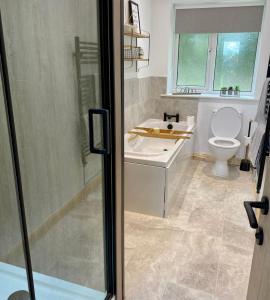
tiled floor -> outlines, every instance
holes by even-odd
[[[186,178],[179,188],[179,198],[167,219],[163,219],[130,212],[125,212],[125,249],[126,283],[126,300],[242,300],[246,299],[247,288],[254,244],[254,231],[250,229],[243,206],[243,200],[255,199],[255,190],[251,174],[246,172],[239,172],[236,167],[232,168],[230,178],[226,180],[215,178],[211,175],[211,163],[192,161]]]

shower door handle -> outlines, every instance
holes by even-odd
[[[110,131],[110,129],[109,110],[105,109],[89,109],[88,113],[89,119],[89,141],[90,151],[91,153],[104,154],[110,154],[111,150]],[[98,148],[95,146],[94,135],[94,115],[100,115],[102,118],[102,134],[103,144],[102,148]]]
[[[245,209],[247,214],[250,225],[251,228],[256,229],[259,227],[258,224],[255,213],[253,209],[254,208],[258,208],[262,210],[262,214],[267,215],[269,210],[269,201],[267,197],[265,196],[263,196],[261,201],[245,201],[244,204]]]
[[[264,233],[263,228],[259,226],[256,217],[255,213],[253,209],[253,208],[257,208],[261,209],[263,215],[267,215],[269,210],[269,201],[267,197],[263,196],[260,202],[254,201],[245,201],[244,204],[245,210],[246,210],[249,221],[251,228],[256,229],[255,237],[256,239],[256,243],[259,245],[263,245],[264,239]]]

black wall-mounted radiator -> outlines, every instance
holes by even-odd
[[[267,119],[266,128],[263,141],[262,153],[261,158],[259,171],[258,175],[257,188],[257,193],[260,193],[261,188],[263,179],[264,170],[266,157],[269,156],[269,152],[270,128],[270,105],[269,107],[270,99],[270,88],[268,85],[266,104],[266,108]],[[267,75],[267,78],[270,78],[270,59],[269,59]]]

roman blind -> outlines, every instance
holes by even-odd
[[[175,33],[203,33],[248,32],[261,32],[261,27],[263,12],[263,6],[242,6],[240,7],[228,7],[206,8],[184,9],[176,9]]]

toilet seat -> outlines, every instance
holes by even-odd
[[[217,147],[218,148],[228,149],[237,148],[240,146],[240,142],[237,140],[233,138],[225,137],[213,137],[209,139],[209,143],[213,146]]]
[[[232,107],[223,107],[216,111],[215,110],[212,117],[211,124],[211,129],[214,136],[219,137],[231,138],[235,138],[239,135],[242,125],[242,118],[241,114],[237,110]]]

